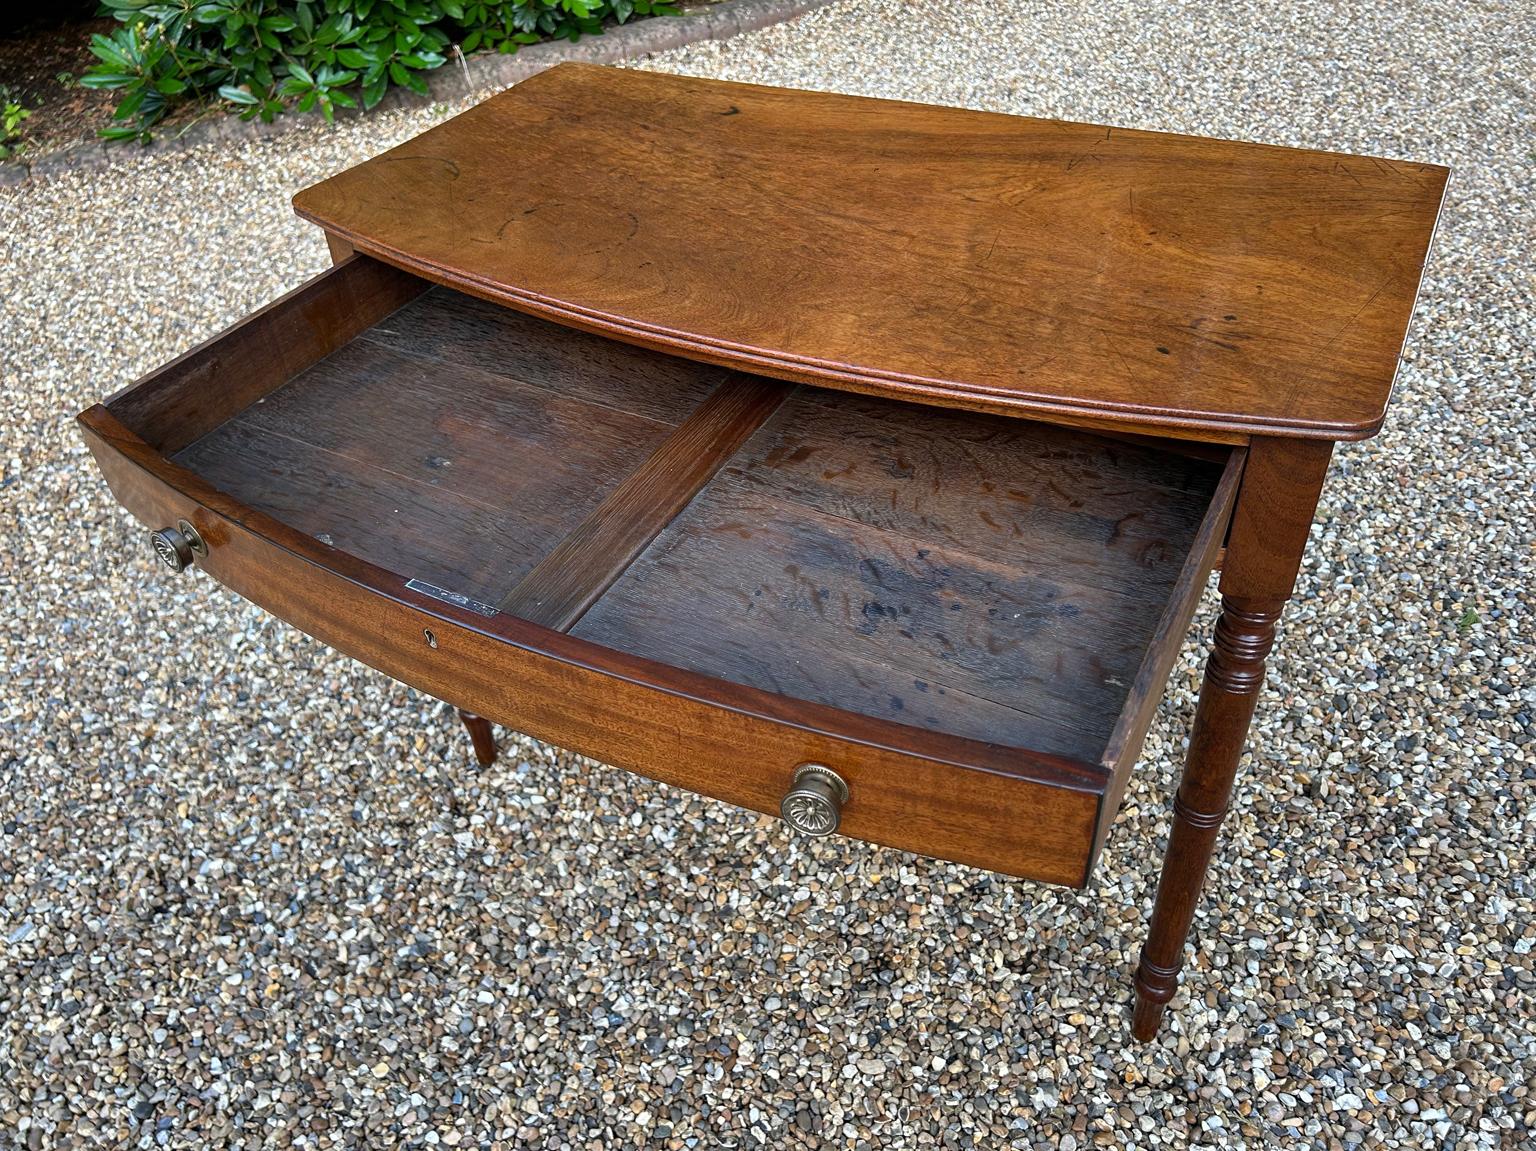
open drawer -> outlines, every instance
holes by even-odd
[[[338,650],[457,705],[575,751],[759,811],[775,813],[798,765],[820,763],[847,782],[840,830],[862,839],[1072,886],[1086,881],[1227,526],[1243,449],[1168,445],[785,383],[640,348],[538,320],[357,256],[80,417],[86,436],[118,499],[151,530],[175,529],[157,545]]]

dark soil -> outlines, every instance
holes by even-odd
[[[62,20],[56,16],[18,28],[7,28],[0,38],[0,100],[20,103],[32,112],[20,127],[24,144],[20,154],[22,158],[33,152],[54,150],[82,139],[94,138],[98,129],[110,125],[119,93],[79,88],[77,79],[96,59],[88,49],[91,35],[109,33],[117,24],[111,18],[91,18],[92,4],[84,17]]]

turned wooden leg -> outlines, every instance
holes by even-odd
[[[494,763],[497,757],[497,749],[491,723],[483,717],[460,708],[457,712],[471,738],[476,758],[480,765],[488,766]]]
[[[1258,438],[1251,442],[1229,534],[1221,577],[1222,605],[1206,670],[1185,765],[1173,807],[1173,821],[1147,940],[1136,971],[1133,1035],[1143,1042],[1154,1037],[1167,1004],[1177,989],[1185,944],[1221,824],[1229,805],[1237,767],[1264,677],[1264,662],[1273,644],[1277,619],[1292,591],[1332,449],[1328,442]]]
[[[1283,601],[1244,600],[1225,596],[1204,678],[1184,771],[1173,805],[1173,823],[1147,940],[1135,976],[1136,1002],[1132,1033],[1142,1042],[1153,1038],[1166,1005],[1176,991],[1184,946],[1223,818],[1227,812],[1238,763],[1264,676],[1264,661],[1271,647]]]

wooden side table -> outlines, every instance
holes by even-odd
[[[116,497],[151,528],[155,554],[173,571],[196,567],[330,645],[456,705],[488,762],[492,720],[677,785],[770,813],[807,835],[844,834],[1055,883],[1086,884],[1210,571],[1220,562],[1222,600],[1148,937],[1136,975],[1135,1035],[1151,1038],[1170,997],[1282,610],[1291,592],[1334,443],[1379,430],[1448,173],[1434,166],[566,64],[295,197],[298,212],[326,229],[335,268],[79,417]]]

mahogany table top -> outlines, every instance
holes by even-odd
[[[1257,434],[1343,440],[1369,437],[1381,424],[1449,171],[1433,165],[569,64],[541,74],[380,156],[298,193],[296,210],[359,249],[458,289],[614,337],[787,379],[958,406],[1238,443]]]

